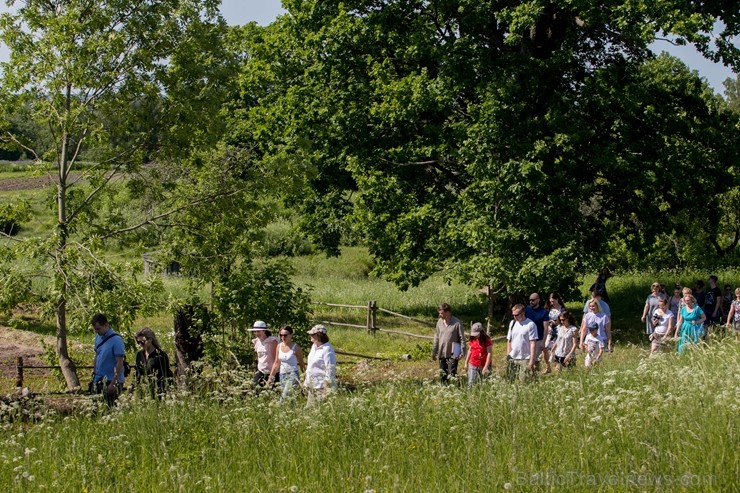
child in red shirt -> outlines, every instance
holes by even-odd
[[[490,372],[491,364],[492,344],[492,340],[486,333],[481,323],[475,323],[471,328],[469,339],[469,349],[466,356],[465,367],[467,367],[468,381],[468,389],[472,389],[475,382],[481,379]]]

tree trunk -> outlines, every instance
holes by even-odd
[[[179,377],[184,376],[191,362],[199,360],[203,355],[203,345],[201,337],[194,326],[195,308],[191,305],[186,305],[179,309],[176,314],[174,320],[175,343],[176,349],[177,375]]]
[[[59,298],[56,310],[56,327],[57,331],[56,350],[59,360],[59,364],[69,390],[79,390],[80,384],[74,363],[69,357],[68,353],[66,327],[66,294],[61,294]]]
[[[57,201],[58,213],[55,280],[58,294],[56,309],[56,351],[61,369],[69,390],[78,390],[80,385],[75,366],[69,357],[67,343],[66,305],[67,301],[66,261],[66,252],[68,233],[66,210],[66,189],[67,169],[69,165],[68,155],[69,137],[65,130],[61,140],[62,145],[58,159],[58,186]],[[67,84],[65,109],[69,116],[71,92],[71,86]]]

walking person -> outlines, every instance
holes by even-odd
[[[535,324],[537,331],[537,337],[535,347],[535,371],[540,371],[540,366],[539,359],[541,354],[545,353],[546,373],[551,373],[551,365],[549,359],[549,351],[545,350],[546,337],[545,328],[545,324],[548,320],[548,312],[540,303],[540,297],[538,293],[534,292],[529,295],[529,304],[525,310],[525,317]]]
[[[311,338],[312,346],[307,359],[307,365],[304,385],[308,393],[308,406],[314,405],[337,389],[336,371],[337,367],[335,351],[329,342],[326,327],[320,324],[312,327],[308,332]]]
[[[582,321],[579,340],[582,351],[586,351],[586,347],[584,341],[589,331],[589,327],[595,324],[598,329],[598,337],[603,341],[606,348],[606,352],[612,351],[611,319],[608,315],[600,311],[601,306],[598,300],[592,299],[587,304],[589,311],[584,317]]]
[[[122,337],[111,328],[106,316],[99,312],[92,317],[91,324],[96,334],[94,341],[94,370],[91,390],[95,393],[104,395],[107,404],[112,407],[123,388],[123,384],[125,379],[124,370],[125,344]]]
[[[702,308],[706,316],[706,321],[707,325],[713,325],[717,323],[721,323],[722,306],[723,300],[722,293],[718,285],[718,279],[716,275],[710,275],[708,279],[709,286],[707,288],[705,292],[705,300]]]
[[[468,385],[468,390],[472,389],[473,385],[490,373],[492,350],[492,341],[485,331],[481,323],[474,323],[471,328],[469,339],[467,356],[464,365],[464,371],[467,367]]]
[[[535,360],[537,335],[537,329],[534,323],[525,316],[525,307],[521,304],[517,304],[512,309],[513,320],[511,321],[507,335],[507,377],[510,381],[514,381],[518,380],[524,382],[535,375]]]
[[[674,315],[677,315],[681,307],[683,295],[682,294],[682,286],[679,284],[675,284],[673,294],[669,299],[668,308]]]
[[[583,343],[586,353],[584,364],[585,368],[589,369],[598,365],[600,362],[604,352],[604,347],[605,347],[603,339],[598,336],[599,330],[599,324],[592,322],[587,326],[588,334],[585,338]]]
[[[273,366],[267,381],[271,387],[275,381],[277,376],[281,386],[281,401],[292,399],[300,386],[300,376],[301,372],[305,372],[305,365],[302,350],[300,346],[292,341],[293,331],[292,326],[284,325],[279,330],[280,343],[277,346]]]
[[[557,372],[560,372],[563,367],[568,368],[573,368],[576,363],[576,349],[578,345],[578,331],[575,318],[570,311],[565,310],[559,314],[557,332],[557,338],[554,343],[553,348],[553,358]]]
[[[438,308],[438,312],[439,318],[436,324],[432,350],[432,360],[439,360],[439,365],[440,375],[442,383],[447,383],[456,376],[458,363],[461,358],[466,356],[466,349],[464,344],[465,336],[462,324],[459,319],[453,316],[451,306],[446,303],[442,303]]]
[[[703,338],[705,332],[704,327],[706,316],[702,309],[697,305],[695,297],[691,294],[684,294],[684,305],[679,312],[677,323],[678,336],[679,338],[677,349],[679,354],[683,353],[687,345],[696,344]]]
[[[161,398],[166,392],[168,387],[173,383],[174,376],[170,366],[170,362],[167,354],[162,348],[153,330],[148,327],[144,327],[135,334],[135,340],[141,349],[136,353],[135,368],[136,373],[135,380],[137,385],[144,383],[148,386],[151,397],[157,396]]]
[[[664,298],[660,294],[660,283],[654,282],[651,286],[651,292],[646,299],[646,300],[641,320],[645,325],[646,334],[649,336],[653,333],[654,328],[652,320],[654,312],[658,307],[659,300]]]
[[[544,358],[548,363],[548,370],[553,359],[552,354],[552,350],[556,341],[558,336],[557,332],[558,330],[560,314],[566,311],[561,298],[557,292],[552,292],[549,296],[544,308],[548,314],[548,318],[545,322],[545,331],[546,335],[545,344],[543,351]]]
[[[734,332],[736,340],[740,340],[740,286],[734,290],[735,298],[729,305],[729,310],[726,324],[728,328],[732,326],[734,328]]]
[[[267,381],[271,373],[275,360],[277,346],[279,341],[272,335],[264,321],[257,320],[248,331],[254,333],[255,337],[251,342],[257,355],[257,369],[253,377],[253,386],[256,392],[268,385]],[[272,383],[268,384],[272,387]]]
[[[589,304],[592,300],[596,300],[599,305],[600,312],[605,314],[611,318],[611,313],[609,304],[602,298],[600,293],[595,290],[591,290],[591,297],[584,303],[583,314],[585,315],[589,313]]]
[[[611,273],[608,268],[602,268],[597,277],[595,281],[589,288],[589,292],[593,293],[594,292],[598,293],[599,297],[605,302],[608,303],[610,302],[606,287],[607,280],[611,277]]]
[[[658,309],[654,312],[652,322],[654,327],[654,331],[649,337],[651,345],[650,350],[650,356],[655,355],[663,346],[672,333],[674,328],[675,317],[673,312],[668,307],[668,301],[665,299],[660,299]]]

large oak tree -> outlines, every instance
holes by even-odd
[[[508,294],[539,288],[573,292],[578,274],[603,262],[605,251],[617,242],[643,255],[659,237],[677,232],[673,219],[685,211],[707,218],[709,228],[719,220],[711,215],[716,194],[731,187],[736,175],[728,166],[740,157],[737,119],[724,108],[698,76],[667,56],[655,59],[648,46],[658,36],[674,36],[676,42],[692,42],[708,56],[738,67],[738,49],[729,41],[738,34],[740,14],[727,2],[644,2],[415,0],[315,1],[284,1],[288,13],[267,29],[245,67],[243,80],[254,93],[261,88],[249,111],[252,119],[261,120],[273,139],[267,153],[301,153],[315,173],[303,196],[307,228],[328,251],[336,252],[342,222],[350,218],[363,231],[379,272],[402,287],[415,285],[434,272],[444,271],[452,276]],[[713,45],[710,34],[717,21],[722,21],[724,30]]]

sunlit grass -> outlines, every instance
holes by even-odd
[[[97,416],[92,408],[75,417],[57,418],[52,416],[34,424],[3,424],[0,440],[0,482],[9,491],[297,491],[618,491],[731,491],[737,479],[737,415],[740,408],[737,344],[729,340],[709,348],[691,351],[683,358],[670,353],[649,359],[609,361],[597,371],[585,372],[582,368],[524,386],[514,386],[494,377],[470,392],[453,385],[393,381],[354,392],[341,392],[315,409],[305,409],[301,398],[294,407],[278,405],[273,398],[237,397],[233,392],[171,396],[166,402],[126,400],[117,411]]]

